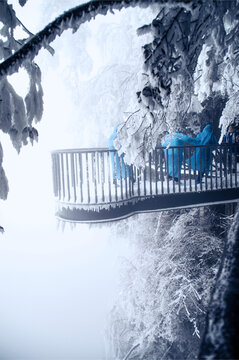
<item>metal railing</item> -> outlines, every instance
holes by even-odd
[[[52,152],[53,176],[54,195],[61,202],[85,206],[94,205],[114,204],[167,194],[209,191],[238,187],[239,157],[239,144],[225,144],[221,145],[211,145],[175,147],[158,147],[148,155],[148,160],[144,168],[125,164],[123,155],[119,157],[115,150],[103,149],[83,149],[57,150]]]

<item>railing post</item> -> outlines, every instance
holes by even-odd
[[[138,196],[140,196],[140,177],[139,168],[137,168],[137,177],[138,191]]]
[[[225,174],[226,178],[226,188],[228,188],[228,175],[229,171],[228,166],[229,160],[228,162],[229,158],[228,160],[228,155],[229,147],[227,143],[226,145],[226,149],[225,153],[226,161],[226,173],[225,171],[226,175]]]
[[[215,166],[215,175],[216,189],[218,189],[218,177],[217,170],[218,172],[217,161],[218,147],[219,146],[216,146],[215,155],[214,154]]]
[[[120,182],[121,196],[122,201],[123,199],[123,188],[122,173],[122,161],[123,161],[121,156],[119,157],[120,167]]]
[[[154,155],[155,171],[155,192],[157,196],[158,194],[158,188],[157,184],[158,180],[158,156],[157,149],[155,149],[154,151]]]
[[[199,163],[200,161],[200,166],[199,175],[197,181],[197,183],[199,178],[200,184],[200,190],[202,190],[202,149],[200,146],[199,151],[200,160]],[[205,149],[203,149],[204,151],[205,153]]]
[[[97,176],[97,183],[100,183],[100,154],[97,150],[96,153],[96,160]]]
[[[175,178],[174,180],[175,174],[175,167],[174,169],[175,165],[175,161],[174,154],[175,156],[174,149],[175,151],[174,146],[171,151],[172,151],[172,172],[173,188],[173,193],[175,193]]]
[[[164,194],[164,185],[163,187],[164,179],[163,164],[164,163],[166,162],[163,162],[164,154],[164,152],[162,148],[161,147],[159,151],[160,161],[160,173],[161,189],[161,193]]]
[[[96,205],[98,203],[98,199],[97,184],[97,178],[96,161],[96,153],[94,152],[93,151],[91,155],[92,161],[92,180],[94,184],[95,200]]]
[[[117,170],[116,155],[117,157],[116,150],[113,154],[114,160],[114,175],[115,191],[115,200],[118,201],[117,188],[117,181],[118,183],[117,176]]]
[[[59,196],[59,192],[57,180],[57,169],[56,158],[56,154],[52,154],[52,170],[53,186],[54,196],[57,197]]]
[[[65,153],[66,160],[66,164],[67,178],[67,187],[68,197],[68,201],[70,201],[71,197],[70,184],[69,169],[68,153]]]
[[[62,188],[63,200],[65,200],[65,193],[66,195],[65,186],[65,179],[64,172],[65,174],[64,167],[64,162],[63,153],[59,154],[62,156],[60,156],[61,162],[60,160],[61,168],[61,172],[62,184]]]
[[[152,160],[152,155],[150,151],[149,156],[149,170],[150,186],[150,195],[152,195],[152,162],[151,164]]]
[[[239,155],[239,144],[235,144],[235,187],[237,187],[237,167],[238,169],[237,163],[237,159]]]
[[[109,199],[110,203],[112,201],[111,186],[111,177],[112,171],[111,173],[110,159],[110,155],[112,158],[112,151],[110,154],[110,151],[107,151],[107,157],[108,173],[108,185],[109,195]],[[111,163],[112,165],[112,162]],[[112,170],[113,172],[113,169]]]
[[[133,178],[131,172],[131,167],[127,165],[127,170],[129,181],[129,196],[131,199],[132,195],[132,186]]]
[[[124,171],[125,179],[125,191],[126,199],[128,199],[128,193],[127,178],[127,166],[124,162],[124,166],[125,172]],[[123,159],[122,160],[123,162]]]
[[[76,202],[76,188],[75,173],[74,157],[74,153],[72,153],[70,154],[71,160],[71,177],[73,190],[74,198],[74,202]]]
[[[181,186],[180,182],[181,178],[181,168],[180,159],[180,155],[181,149],[177,148],[177,159],[178,175],[178,191],[181,192]]]
[[[210,158],[209,162],[210,160],[209,164],[209,168],[211,175],[210,180],[211,188],[212,191],[213,187],[213,174],[212,159],[212,145],[209,145],[209,160]]]
[[[81,201],[82,203],[84,199],[83,194],[83,174],[82,159],[82,155],[80,152],[78,155],[79,171],[79,177],[80,189]]]
[[[89,169],[88,156],[88,152],[85,153],[86,161],[86,175],[87,185],[87,189],[88,203],[90,203],[90,193],[89,178]]]
[[[223,168],[224,164],[222,151],[222,147],[220,146],[219,150],[220,160],[220,187],[222,190],[223,186],[223,179],[222,181],[224,169]]]
[[[167,193],[171,192],[169,190],[169,170],[168,157],[169,159],[168,152],[168,148],[166,148],[166,166],[167,180]]]
[[[230,187],[232,187],[232,177],[233,161],[233,151],[232,153],[233,148],[232,150],[233,145],[231,143],[230,145],[230,150],[229,148],[230,154]]]
[[[146,196],[147,192],[146,184],[147,174],[146,167],[144,167],[143,174],[144,180],[143,178],[144,185],[143,183],[144,187],[144,196]]]
[[[195,187],[195,191],[197,191],[197,181],[196,166],[196,146],[194,149],[194,179]]]
[[[60,154],[58,154],[60,153],[56,154],[56,165],[57,171],[58,187],[59,191],[58,196],[59,200],[61,200],[62,192],[61,174],[60,171]]]
[[[189,162],[188,166],[189,180],[189,190],[191,193],[192,189],[192,176],[191,178],[192,172],[191,161],[191,157],[193,154],[193,152],[191,148],[189,146]]]
[[[134,166],[132,164],[131,167],[131,172],[133,181],[132,182],[132,194],[134,197],[134,185],[136,182],[136,170]]]
[[[207,154],[207,150],[208,149],[204,150],[204,159],[205,167],[204,165],[205,169],[205,187],[206,191],[208,188],[208,172],[206,171],[208,168],[210,172],[210,176],[212,180],[213,175],[212,158],[210,158],[211,162],[210,160],[208,164]],[[211,150],[209,147],[209,149],[211,155]]]
[[[105,165],[104,167],[105,163],[105,157],[103,152],[101,152],[100,155],[101,160],[101,164],[100,171],[101,175],[100,179],[101,178],[102,194],[102,200],[104,203],[105,199],[104,191],[105,177]]]
[[[183,163],[184,179],[184,192],[186,192],[186,147],[184,147],[183,150]]]

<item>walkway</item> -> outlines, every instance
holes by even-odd
[[[232,145],[172,147],[168,149],[161,147],[156,149],[150,154],[145,168],[137,168],[132,165],[127,167],[126,173],[122,157],[117,159],[117,151],[106,149],[82,149],[60,150],[52,151],[53,176],[54,194],[56,198],[56,216],[66,221],[83,222],[93,222],[110,221],[126,217],[135,213],[141,212],[165,210],[238,201],[239,197],[238,185],[239,181],[239,145]],[[196,151],[197,147],[201,170],[204,162],[209,164],[209,173],[204,176],[198,185],[197,180],[198,173],[193,169],[193,165],[196,161]],[[234,157],[237,161],[235,170],[232,163],[230,159]],[[170,162],[172,169],[172,180],[168,175]],[[175,175],[180,168],[178,181],[174,180]]]

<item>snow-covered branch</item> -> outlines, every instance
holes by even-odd
[[[239,9],[238,3],[234,1],[228,2],[208,0],[204,2],[194,2],[190,9],[180,4],[169,6],[165,5],[151,23],[138,29],[138,35],[151,33],[153,41],[143,46],[144,66],[142,74],[141,88],[137,90],[131,118],[124,120],[128,125],[134,123],[134,133],[126,135],[125,127],[119,128],[118,137],[114,145],[126,154],[125,160],[129,163],[133,163],[139,166],[144,165],[147,160],[147,155],[156,145],[160,144],[166,132],[171,133],[178,130],[184,133],[189,129],[189,135],[196,135],[206,124],[211,123],[215,129],[220,125],[223,135],[227,127],[239,113],[237,97],[239,80],[238,51],[239,27],[236,15]],[[221,96],[222,107],[216,115],[214,99]],[[135,109],[141,109],[138,113],[134,115]],[[140,119],[144,119],[143,124]],[[229,100],[233,98],[233,102]]]
[[[239,207],[238,205],[232,225],[228,234],[227,240],[222,261],[214,289],[212,295],[208,311],[207,322],[204,338],[202,342],[199,358],[203,360],[216,359],[238,359],[239,357],[238,335],[239,327],[239,316],[238,312],[239,306],[239,225]]]
[[[205,317],[206,309],[209,301],[211,288],[219,265],[223,247],[223,240],[214,234],[211,227],[215,219],[215,215],[210,209],[206,210],[204,216],[199,209],[194,209],[177,212],[163,212],[158,215],[152,214],[145,215],[141,226],[138,218],[125,220],[128,224],[124,227],[135,234],[132,239],[133,255],[131,261],[124,262],[124,268],[122,272],[121,290],[116,304],[112,312],[112,319],[110,335],[112,340],[115,353],[119,359],[124,358],[124,354],[129,353],[134,349],[134,354],[131,359],[142,358],[146,360],[169,358],[196,358]],[[157,228],[155,232],[155,224],[157,224]]]
[[[82,24],[93,19],[98,15],[105,15],[109,12],[114,12],[114,10],[121,10],[122,8],[139,6],[144,7],[149,6],[152,4],[160,4],[161,1],[155,0],[113,0],[103,1],[97,0],[99,1],[91,1],[82,5],[80,5],[65,12],[48,25],[34,36],[16,52],[0,64],[0,76],[9,75],[17,71],[24,61],[28,60],[32,61],[41,48],[46,48],[56,37],[61,35],[66,29],[72,29],[75,33]],[[182,3],[187,3],[191,0],[182,0],[178,1],[174,0],[168,0],[167,4]],[[165,5],[165,0],[161,2]]]

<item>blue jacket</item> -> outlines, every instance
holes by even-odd
[[[118,154],[118,153],[111,152],[111,158],[112,170],[113,178],[117,177],[117,179],[120,179],[120,162],[121,164],[121,172],[122,178],[128,177],[129,175],[129,171],[128,166],[125,165],[123,158],[124,158],[124,154],[121,154],[120,158]],[[117,135],[117,131],[120,124],[117,124],[115,127],[113,132],[108,141],[108,146],[110,150],[114,150],[115,149],[114,144],[114,140],[116,139]],[[115,172],[115,166],[116,168],[116,175]]]
[[[168,175],[174,177],[178,178],[182,163],[183,157],[183,149],[171,149],[169,148],[168,150],[164,149],[165,161],[167,166],[167,158],[168,160]],[[175,134],[168,134],[165,138],[165,140],[162,146],[166,146],[170,145],[171,146],[197,145],[199,144],[199,140],[190,137],[184,134],[177,132],[173,133]]]
[[[195,161],[195,155],[194,153],[191,157],[191,169],[201,171],[202,173],[206,173],[208,174],[210,167],[211,153],[214,148],[210,147],[205,149],[203,148],[196,148],[196,164]],[[199,141],[199,145],[214,145],[218,144],[218,142],[214,134],[213,133],[212,127],[209,123],[208,125],[206,125],[202,132],[197,135],[196,140]],[[200,158],[200,151],[201,153],[201,161]]]

